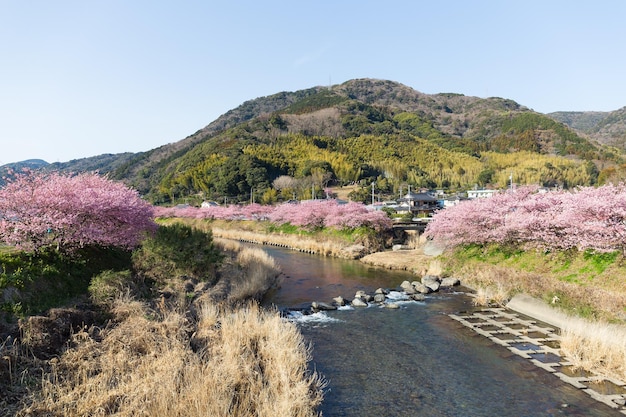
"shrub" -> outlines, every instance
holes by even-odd
[[[107,270],[93,277],[88,288],[89,293],[93,302],[100,305],[112,305],[115,299],[121,296],[132,286],[131,284],[133,280],[130,270],[119,271]]]
[[[183,276],[187,276],[206,281],[212,281],[216,275],[216,269],[222,259],[222,254],[214,245],[211,231],[202,231],[180,223],[176,223],[166,226],[160,226],[156,231],[155,235],[144,240],[140,248],[133,253],[133,265],[138,274],[161,283],[165,282],[169,279]]]
[[[19,251],[0,253],[0,295],[4,294],[4,302],[0,309],[12,313],[16,312],[15,308],[19,303],[20,315],[37,314],[51,307],[60,305],[74,297],[86,294],[91,277],[96,276],[105,270],[118,271],[130,268],[130,252],[121,250],[108,249],[89,247],[80,250],[70,256],[54,250],[43,250],[35,253]]]

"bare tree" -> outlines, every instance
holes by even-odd
[[[295,188],[297,183],[297,181],[292,177],[287,175],[283,175],[278,177],[274,180],[272,184],[275,189],[279,191],[280,191],[291,188]]]

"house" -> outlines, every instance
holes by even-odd
[[[399,199],[399,203],[398,212],[409,211],[415,216],[431,216],[436,210],[440,208],[439,200],[430,194],[425,192],[416,193],[409,191],[405,196]]]
[[[467,198],[458,194],[456,195],[447,197],[443,199],[443,208],[446,208],[454,206],[458,204],[463,201],[467,200]]]

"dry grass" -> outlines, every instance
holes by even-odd
[[[141,309],[133,300],[119,300],[118,309],[126,318],[117,325],[99,332],[82,332],[74,335],[72,348],[67,350],[53,365],[53,371],[44,377],[42,393],[30,405],[19,412],[18,416],[187,416],[272,416],[314,416],[321,399],[322,382],[318,375],[307,372],[307,363],[310,358],[309,349],[295,326],[282,320],[277,313],[264,311],[253,305],[233,311],[223,310],[213,305],[202,306],[198,323],[191,323],[183,314],[172,312],[162,315],[160,319],[148,319],[155,316],[144,304]]]
[[[626,328],[622,325],[608,323],[612,321],[622,322],[626,300],[623,287],[603,286],[596,281],[594,285],[582,285],[561,280],[547,270],[540,274],[503,266],[479,262],[470,262],[455,270],[465,285],[475,288],[476,295],[474,301],[475,305],[505,304],[515,293],[524,293],[542,299],[556,308],[561,308],[573,317],[561,330],[561,351],[575,367],[596,373],[626,381]],[[590,314],[593,319],[584,320],[573,315],[583,313]]]
[[[472,301],[475,306],[496,306],[501,307],[506,305],[510,298],[510,294],[509,290],[499,283],[495,285],[477,288]]]
[[[454,274],[462,280],[463,284],[476,290],[490,288],[508,294],[505,298],[509,299],[517,293],[525,293],[553,304],[571,314],[584,316],[586,315],[600,321],[608,321],[623,320],[626,303],[626,294],[623,289],[607,288],[597,285],[582,285],[563,281],[548,273],[538,273],[523,271],[510,267],[481,263],[468,263],[454,269]],[[556,296],[558,300],[552,303]]]
[[[205,298],[212,300],[221,300],[227,304],[232,305],[251,299],[260,300],[272,288],[279,284],[281,271],[280,267],[271,256],[261,248],[248,247],[236,241],[222,238],[214,239],[215,244],[221,247],[227,255],[227,265],[223,269],[218,284],[208,292]]]
[[[246,271],[245,277],[233,281],[229,297],[232,300],[236,300],[259,299],[271,288],[277,285],[280,272],[280,267],[273,258],[260,248],[245,248],[238,252],[237,261]]]
[[[360,261],[369,265],[395,270],[403,270],[408,271],[417,275],[422,276],[434,270],[440,266],[432,263],[434,261],[432,257],[425,255],[421,249],[415,250],[405,250],[378,252],[367,255],[361,258]]]
[[[561,351],[570,361],[574,367],[592,371],[597,374],[626,381],[626,330],[623,326],[579,320],[570,320],[561,330]]]
[[[311,238],[305,236],[288,234],[281,235],[277,234],[270,236],[262,232],[245,230],[227,229],[217,227],[213,227],[212,230],[214,236],[219,238],[245,241],[263,244],[269,243],[295,250],[318,254],[324,256],[345,257],[345,251],[346,243],[343,241],[335,241],[328,239],[322,241]]]

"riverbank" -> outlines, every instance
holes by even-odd
[[[621,380],[626,380],[626,342],[626,331],[624,325],[626,309],[626,290],[621,279],[626,273],[622,260],[605,254],[593,255],[584,253],[546,254],[516,251],[509,253],[505,250],[488,248],[474,248],[452,251],[443,249],[423,240],[416,240],[414,249],[372,251],[356,258],[369,265],[390,269],[409,271],[417,276],[433,275],[458,277],[464,286],[473,289],[475,305],[507,307],[538,318],[555,315],[563,318],[559,327],[562,337],[561,349],[576,365],[583,369],[598,371]],[[236,239],[240,236],[245,236],[247,240],[265,244],[281,244],[283,237],[256,231],[251,235],[233,227],[228,229],[228,237]],[[508,304],[517,294],[532,297],[533,303],[518,303]],[[291,238],[292,248],[311,247],[310,243]],[[338,250],[320,253],[326,256],[342,252]],[[347,246],[346,242],[338,242],[336,247]],[[216,235],[221,235],[224,231],[218,230]]]
[[[210,234],[179,225],[162,228],[132,253],[132,263],[117,271],[106,270],[94,276],[80,274],[75,278],[89,283],[89,289],[75,299],[29,316],[13,317],[5,323],[9,335],[0,340],[0,415],[29,417],[49,415],[153,416],[157,415],[214,416],[275,416],[316,417],[325,383],[319,375],[308,368],[311,352],[295,324],[285,321],[277,311],[263,309],[250,300],[260,299],[279,279],[280,270],[265,251],[230,241],[213,240]],[[22,289],[21,293],[42,291],[37,287]],[[50,271],[55,265],[46,265]]]

